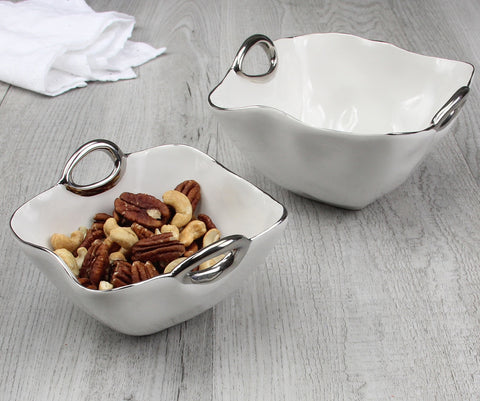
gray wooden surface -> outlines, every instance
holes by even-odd
[[[474,78],[471,94],[452,131],[401,187],[358,213],[337,209],[290,194],[261,176],[230,143],[212,115],[207,102],[208,93],[224,75],[242,41],[252,33],[265,33],[273,39],[314,32],[344,32],[386,41],[415,52],[466,61],[480,67],[480,4],[479,0],[257,1],[169,1],[89,0],[95,11],[118,10],[137,17],[133,39],[168,48],[168,54],[137,68],[138,79],[114,83],[95,83],[52,99],[0,83],[0,208],[3,229],[0,235],[0,400],[11,400],[389,400],[480,400],[480,148],[479,85]],[[118,334],[96,322],[63,298],[20,251],[8,228],[10,215],[19,205],[55,183],[68,156],[80,145],[93,138],[113,139],[126,153],[166,143],[184,143],[195,146],[274,196],[288,208],[290,219],[285,235],[259,269],[236,293],[200,316],[154,335],[136,338]]]

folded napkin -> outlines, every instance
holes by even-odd
[[[55,96],[74,88],[87,86],[87,81],[112,81],[135,78],[136,75],[132,68],[148,61],[164,52],[165,48],[156,49],[145,43],[129,41],[135,24],[134,17],[118,12],[95,12],[82,0],[28,0],[20,2],[0,1],[0,80],[4,82],[50,96]]]

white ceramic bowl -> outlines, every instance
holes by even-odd
[[[70,301],[101,322],[117,331],[132,335],[151,334],[188,319],[210,308],[240,286],[249,273],[262,262],[286,226],[287,212],[283,206],[258,188],[226,169],[209,156],[193,148],[182,145],[165,145],[126,155],[114,144],[108,141],[98,140],[87,143],[78,150],[67,163],[61,180],[53,187],[35,197],[16,210],[11,219],[10,226],[22,248],[35,264]],[[96,212],[111,212],[114,199],[123,191],[148,193],[161,198],[162,194],[186,179],[194,179],[200,183],[203,197],[196,209],[210,216],[222,233],[222,239],[189,258],[169,274],[158,276],[150,280],[104,292],[88,289],[80,285],[68,267],[49,248],[49,239],[52,233],[69,233],[81,226],[88,226]],[[79,186],[72,179],[72,171],[79,161],[88,153],[99,150],[108,152],[114,162],[114,169],[106,179],[91,185]],[[199,273],[190,272],[200,263],[220,254],[228,254],[227,258],[211,268]]]
[[[253,35],[244,42],[224,80],[209,94],[209,101],[227,134],[261,172],[278,184],[301,195],[346,208],[359,209],[400,185],[420,162],[465,102],[474,69],[471,64],[415,54],[387,43],[368,40],[347,34],[327,33],[279,39],[274,42],[264,35]],[[242,68],[244,58],[250,48],[257,44],[264,47],[269,57],[270,67],[266,74],[256,76],[246,75]]]

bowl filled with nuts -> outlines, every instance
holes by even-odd
[[[56,185],[30,200],[16,210],[11,218],[10,226],[20,246],[40,270],[71,302],[108,327],[128,335],[145,335],[154,333],[191,318],[216,304],[241,285],[254,268],[261,264],[286,227],[287,212],[283,205],[252,184],[233,173],[199,150],[185,145],[164,145],[125,155],[116,144],[106,140],[93,140],[81,146],[67,162],[61,178]],[[86,155],[98,151],[106,152],[114,164],[111,174],[94,184],[80,185],[73,180],[73,170]]]

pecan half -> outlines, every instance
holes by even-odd
[[[193,241],[187,248],[186,246],[186,250],[183,256],[187,257],[191,256],[199,250],[199,246],[198,246],[197,242]]]
[[[135,194],[127,192],[123,192],[114,202],[115,212],[126,220],[132,223],[135,222],[147,228],[154,229],[159,228],[170,219],[170,208],[161,201],[153,196],[146,194]]]
[[[107,219],[112,217],[112,216],[106,213],[98,213],[93,217],[94,222],[105,222]]]
[[[148,261],[145,264],[140,261],[134,261],[132,264],[131,269],[132,283],[135,283],[146,280],[159,275],[158,271],[156,269],[152,263]]]
[[[88,229],[87,233],[84,239],[78,248],[83,247],[89,249],[95,240],[105,238],[105,235],[103,231],[103,225],[102,228],[94,227]]]
[[[78,278],[78,282],[83,286],[89,289],[97,289],[97,286],[96,286],[92,283],[91,282],[88,278]]]
[[[114,269],[111,280],[110,281],[112,285],[116,288],[124,286],[132,283],[132,265],[126,261],[119,260],[115,262]]]
[[[131,226],[131,228],[135,233],[139,239],[148,238],[154,235],[154,232],[153,232],[141,225],[137,223],[133,223]]]
[[[190,200],[192,207],[192,211],[194,211],[197,205],[201,198],[201,188],[199,184],[194,180],[186,180],[176,186],[175,189],[176,190],[183,193]]]
[[[133,261],[140,261],[145,262],[149,261],[159,268],[163,271],[164,267],[173,260],[182,256],[185,251],[185,246],[178,241],[174,239],[172,233],[168,232],[168,233],[159,234],[139,240],[131,249],[131,256]]]
[[[211,229],[216,228],[216,226],[208,215],[203,214],[199,214],[197,217],[197,219],[205,223],[205,224],[207,231]]]
[[[94,216],[93,221],[94,221],[90,229],[93,231],[100,230],[104,231],[103,230],[103,228],[105,221],[112,217],[112,216],[106,213],[98,213]]]
[[[105,279],[108,275],[108,271],[110,266],[109,261],[109,245],[100,240],[95,240],[85,256],[82,266],[79,273],[79,278],[88,278],[97,288],[100,281]]]
[[[94,222],[91,227],[91,230],[93,231],[102,230],[103,232],[104,222]]]

